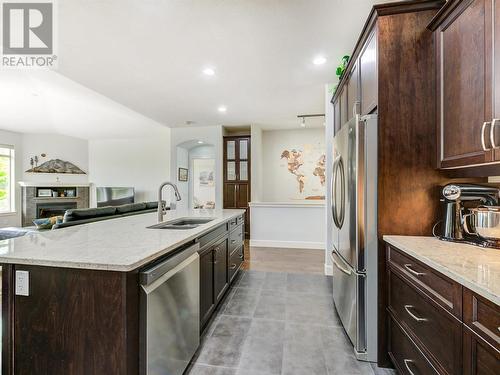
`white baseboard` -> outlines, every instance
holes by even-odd
[[[325,275],[330,276],[334,275],[333,274],[333,270],[332,265],[325,264],[324,267],[324,271]]]
[[[260,247],[283,248],[306,249],[313,249],[324,250],[325,246],[324,242],[314,242],[292,241],[280,241],[258,240],[254,240],[250,239],[250,246],[255,247]]]

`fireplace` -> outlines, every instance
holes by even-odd
[[[37,218],[48,218],[56,216],[63,216],[66,210],[71,209],[77,208],[77,202],[45,202],[43,203],[37,203],[36,206]]]
[[[21,182],[22,190],[21,209],[22,213],[22,227],[29,227],[33,225],[33,220],[39,218],[47,218],[64,215],[65,211],[69,209],[80,209],[89,207],[89,185],[51,184],[29,183]],[[54,196],[53,192],[58,192],[57,196]],[[49,189],[52,194],[48,195]]]

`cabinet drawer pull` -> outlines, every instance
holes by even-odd
[[[237,265],[236,264],[232,264],[230,268],[232,270],[236,269],[237,267]]]
[[[500,123],[500,119],[493,119],[491,124],[490,133],[490,140],[492,149],[494,149],[498,148],[495,141],[495,128],[498,123],[499,121]]]
[[[415,375],[413,371],[410,369],[409,364],[411,364],[415,361],[407,359],[406,359],[404,359],[404,362],[403,360],[405,366],[407,370],[410,374],[411,375]]]
[[[415,270],[411,268],[412,264],[404,264],[404,267],[411,273],[416,276],[423,276],[426,274],[424,273],[423,273],[416,271]]]
[[[409,315],[416,321],[419,322],[423,322],[428,320],[426,318],[422,318],[417,316],[409,310],[412,308],[414,308],[414,306],[410,305],[405,305],[404,308]]]
[[[481,144],[484,151],[487,151],[491,149],[489,148],[487,148],[485,142],[485,134],[486,126],[492,123],[488,122],[484,122],[481,129]]]

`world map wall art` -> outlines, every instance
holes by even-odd
[[[290,183],[293,183],[297,192],[297,196],[289,198],[294,199],[319,200],[325,200],[325,189],[326,177],[325,172],[326,160],[326,156],[323,148],[318,145],[308,144],[304,144],[299,147],[284,149],[281,153],[280,158],[283,163],[279,166],[287,169],[290,177]]]

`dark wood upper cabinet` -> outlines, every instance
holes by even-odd
[[[340,97],[340,127],[348,121],[348,110],[347,108],[348,104],[347,91],[347,87],[348,86],[344,85],[341,92]]]
[[[340,110],[340,98],[338,98],[333,102],[334,114],[334,134],[335,134],[339,131],[341,127]]]
[[[359,57],[360,83],[360,95],[361,115],[365,115],[371,113],[377,106],[378,97],[377,74],[377,54],[376,45],[377,41],[375,32],[373,32],[369,38]]]
[[[493,151],[492,140],[498,144],[500,140],[500,131],[492,133],[492,126],[499,127],[500,123],[494,118],[499,115],[494,113],[494,87],[494,78],[495,64],[499,69],[498,59],[493,59],[494,27],[495,21],[491,0],[466,0],[449,2],[428,26],[434,31],[437,61],[437,105],[438,167],[443,168],[463,167],[494,162],[497,151]]]
[[[359,64],[357,61],[353,66],[353,67],[349,74],[349,77],[346,83],[347,93],[347,122],[355,116],[355,114],[359,114],[360,109],[359,88]]]

